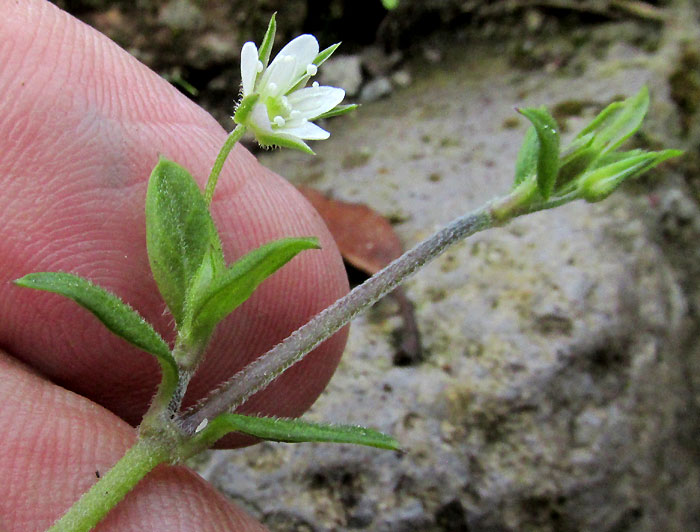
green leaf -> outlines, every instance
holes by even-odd
[[[83,278],[72,274],[59,272],[41,272],[29,274],[15,281],[20,286],[56,293],[71,299],[95,315],[110,331],[138,347],[156,356],[167,379],[171,382],[177,383],[178,375],[177,367],[168,346],[159,334],[131,307],[115,295]]]
[[[535,174],[537,170],[537,164],[539,152],[539,140],[534,126],[531,126],[527,131],[516,160],[515,171],[514,187],[518,186],[529,177]]]
[[[268,27],[259,50],[259,59],[262,63],[264,68],[266,68],[268,64],[274,42],[276,31],[276,13],[272,14]]]
[[[400,445],[394,438],[375,430],[359,426],[322,424],[312,423],[294,419],[285,419],[265,417],[255,417],[229,413],[215,417],[202,431],[202,438],[215,440],[230,432],[239,432],[266,440],[291,443],[312,442],[348,443],[373,447],[390,450],[400,450]]]
[[[647,87],[643,86],[636,95],[621,102],[614,102],[601,111],[593,121],[580,132],[578,138],[591,133],[595,136],[594,144],[603,154],[614,150],[637,131],[641,125],[649,107],[649,93]]]
[[[151,174],[146,199],[146,236],[149,259],[152,271],[159,289],[178,326],[182,323],[190,289],[206,255],[210,255],[208,260],[222,269],[224,264],[220,241],[201,191],[189,173],[178,164],[161,158]]]
[[[382,5],[388,10],[392,10],[396,8],[399,4],[399,0],[380,0],[382,1]]]
[[[562,151],[560,155],[560,164],[556,182],[557,186],[557,193],[561,193],[563,188],[589,169],[592,164],[600,155],[600,151],[592,146],[594,139],[593,133],[589,133],[576,139],[565,148]]]
[[[577,157],[580,152],[590,147],[594,141],[594,133],[589,133],[584,135],[579,134],[574,140],[561,150],[560,159],[561,165],[567,164],[568,162]]]
[[[545,107],[541,108],[530,108],[520,109],[519,112],[528,118],[534,127],[539,141],[539,147],[537,161],[537,184],[539,192],[545,200],[548,199],[554,189],[559,167],[559,138],[558,125]]]
[[[610,158],[610,163],[598,167],[589,171],[580,178],[579,185],[580,196],[590,202],[596,202],[606,198],[624,181],[631,178],[637,177],[667,159],[681,155],[682,151],[669,149],[658,152],[642,152],[635,150],[626,154],[617,154]]]
[[[340,42],[332,45],[320,52],[315,58],[315,59],[311,62],[317,66],[319,66],[329,58],[336,50],[341,44]]]
[[[314,120],[318,119],[322,119],[334,117],[343,115],[355,110],[360,106],[357,104],[349,104],[345,105],[338,105],[333,109],[314,118]]]
[[[192,304],[192,321],[197,335],[208,334],[218,322],[224,318],[251,296],[257,286],[303,250],[320,248],[318,240],[312,237],[305,238],[286,238],[268,243],[246,254],[198,294]]]

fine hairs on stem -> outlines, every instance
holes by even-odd
[[[395,260],[385,268],[314,317],[284,340],[231,378],[197,405],[181,415],[180,427],[187,434],[192,434],[201,423],[222,413],[231,411],[244,402],[252,395],[263,388],[316,347],[352,320],[355,316],[392,290],[409,276],[428,262],[439,255],[449,246],[475,233],[494,226],[494,219],[488,206],[460,217]]]

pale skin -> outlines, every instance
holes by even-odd
[[[0,0],[0,214],[0,348],[0,425],[3,429],[0,473],[0,532],[43,531],[134,443],[136,424],[147,407],[158,378],[158,365],[149,357],[109,333],[87,312],[59,296],[18,288],[9,282],[32,271],[66,271],[85,276],[120,295],[143,314],[166,338],[172,339],[172,320],[165,312],[149,270],[145,247],[144,200],[148,176],[160,153],[188,168],[202,186],[227,133],[206,113],[103,36],[41,0]],[[263,284],[256,294],[221,325],[198,376],[193,380],[186,403],[190,403],[291,332],[348,290],[341,258],[319,217],[286,181],[260,166],[244,148],[235,148],[220,178],[211,208],[229,261],[264,242],[283,236],[319,236],[324,249],[304,252]],[[96,530],[248,531],[265,529],[195,475],[183,467],[158,467],[100,524]],[[245,405],[245,411],[286,416],[301,415],[324,388],[338,362],[346,337],[340,332]],[[242,438],[227,438],[227,447],[246,443]],[[239,90],[231,87],[232,101]]]

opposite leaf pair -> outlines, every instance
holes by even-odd
[[[681,154],[679,150],[648,151],[640,150],[616,151],[619,146],[639,129],[650,105],[647,87],[642,87],[636,95],[623,101],[610,104],[586,127],[576,136],[569,146],[560,151],[559,126],[546,108],[528,108],[519,110],[533,125],[527,132],[516,162],[514,187],[528,187],[534,183],[541,199],[546,202],[552,199],[565,198],[572,199],[579,197],[593,203],[608,197],[624,180],[638,176],[667,159]]]
[[[149,262],[158,287],[175,320],[178,335],[172,351],[162,337],[134,309],[110,292],[76,275],[59,272],[32,273],[16,281],[17,285],[56,293],[68,297],[91,312],[112,332],[156,357],[162,369],[162,381],[145,422],[156,419],[169,420],[177,413],[190,376],[203,356],[209,337],[218,323],[251,296],[257,286],[303,250],[319,248],[318,239],[311,237],[279,239],[250,252],[230,266],[226,266],[220,240],[206,202],[195,181],[185,169],[173,162],[162,158],[153,170],[149,183],[146,201],[146,228]],[[323,425],[294,420],[252,417],[233,414],[223,414],[205,423],[183,446],[179,455],[188,455],[191,449],[201,450],[229,432],[235,431],[270,440],[291,442],[318,441],[353,443],[398,450],[398,443],[392,438],[362,427]]]
[[[161,159],[151,175],[146,200],[146,242],[151,269],[159,289],[175,320],[182,349],[197,349],[205,345],[215,326],[242,303],[250,297],[259,284],[303,250],[320,248],[315,237],[280,239],[264,245],[246,255],[230,267],[226,267],[220,240],[206,203],[197,185],[185,169],[173,162]]]

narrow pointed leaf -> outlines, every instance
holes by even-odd
[[[560,159],[561,165],[567,164],[572,159],[576,158],[581,151],[591,147],[594,141],[594,133],[588,133],[584,135],[580,134],[560,152]]]
[[[301,251],[308,249],[316,249],[320,247],[317,239],[312,237],[306,238],[286,238],[268,243],[252,251],[245,255],[215,279],[202,293],[198,294],[192,305],[192,316],[195,330],[209,331],[219,322],[250,297],[256,288],[267,278],[288,262]]]
[[[537,172],[537,164],[539,152],[539,140],[534,126],[531,126],[527,131],[516,160],[514,186],[515,187]]]
[[[338,105],[333,109],[314,118],[314,120],[319,119],[329,118],[343,115],[355,110],[360,106],[357,104],[348,104],[346,105]]]
[[[528,118],[534,127],[539,141],[539,147],[537,161],[537,184],[539,192],[545,200],[549,198],[554,188],[559,167],[559,136],[558,125],[554,119],[543,106],[542,108],[530,108],[520,109],[519,112]]]
[[[161,158],[151,174],[146,199],[146,235],[149,260],[154,277],[162,295],[178,325],[182,322],[190,286],[207,253],[212,253],[210,259],[223,266],[223,256],[219,239],[202,193],[190,174],[178,164]]]
[[[400,445],[394,438],[375,430],[359,426],[321,424],[292,419],[286,419],[263,417],[255,417],[229,413],[220,415],[210,422],[204,430],[207,434],[202,434],[203,438],[215,440],[230,432],[239,432],[266,440],[292,443],[309,442],[319,442],[348,443],[375,447],[390,450],[400,450]]]
[[[334,53],[341,43],[340,42],[330,46],[319,53],[313,61],[316,66],[320,66],[324,62]]]
[[[60,272],[42,272],[29,274],[14,282],[20,286],[56,293],[71,299],[95,315],[110,331],[138,347],[156,356],[163,370],[165,377],[171,382],[177,383],[177,367],[167,344],[148,322],[130,306],[114,294],[76,275]]]
[[[597,168],[588,172],[582,176],[579,186],[581,197],[590,202],[600,201],[608,196],[626,180],[637,177],[664,161],[682,154],[679,150],[668,149],[658,152],[644,152],[640,153],[636,151],[627,157],[618,158],[609,164]]]
[[[273,13],[266,32],[259,50],[259,59],[263,64],[264,68],[266,68],[268,64],[274,42],[276,31],[276,13]]]
[[[580,132],[578,137],[593,133],[595,138],[594,145],[604,153],[610,152],[618,147],[638,130],[641,125],[649,107],[649,93],[647,87],[643,86],[636,95],[621,102],[614,102],[601,111],[593,121]]]

